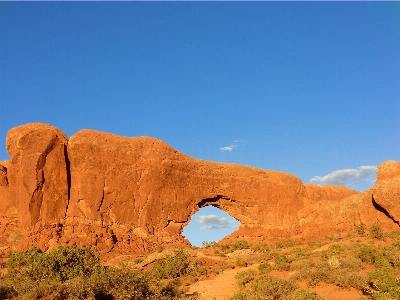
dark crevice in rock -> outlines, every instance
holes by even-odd
[[[372,196],[372,203],[375,209],[376,209],[381,212],[390,219],[396,224],[400,227],[400,222],[394,219],[389,213],[389,212],[376,202],[373,195]]]
[[[67,145],[64,145],[64,154],[66,167],[67,183],[67,203],[66,205],[64,218],[66,218],[66,215],[67,213],[70,200],[71,188],[71,178],[70,161],[68,156],[68,152]]]

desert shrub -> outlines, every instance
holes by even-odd
[[[265,253],[270,251],[270,247],[269,245],[264,243],[259,243],[261,244],[254,245],[252,248],[253,250],[257,252],[261,252]]]
[[[261,274],[263,274],[267,273],[272,270],[273,267],[267,262],[266,262],[259,264],[258,269],[259,270]]]
[[[324,243],[322,241],[318,241],[312,240],[314,241],[309,241],[307,244],[309,248],[309,250],[313,250],[318,248],[322,246]]]
[[[320,255],[320,259],[323,261],[325,261],[329,259],[329,256],[327,251],[326,250],[322,250],[324,251],[321,251]]]
[[[383,230],[382,229],[380,225],[376,223],[373,223],[369,228],[370,233],[372,237],[377,239],[379,240],[383,240],[384,238]]]
[[[379,262],[382,262],[382,266],[384,267],[395,268],[400,268],[400,253],[397,248],[396,248],[392,246],[385,246],[381,248],[381,253],[383,254],[379,257],[380,259],[374,264],[379,267]]]
[[[337,268],[340,267],[340,263],[339,259],[334,256],[333,256],[329,258],[327,262],[329,266],[333,268]]]
[[[344,250],[344,247],[342,245],[338,244],[332,244],[334,245],[330,245],[328,249],[330,253],[334,255],[337,254],[338,254]]]
[[[330,279],[330,283],[332,283],[340,287],[347,288],[352,287],[358,289],[362,289],[366,287],[367,286],[367,282],[365,278],[361,273],[357,272],[347,269],[342,269],[336,271],[332,273]]]
[[[222,252],[221,252],[217,249],[214,250],[214,255],[224,257],[226,257],[226,254]]]
[[[220,245],[222,246],[220,247],[222,251],[229,251],[230,250],[230,246],[227,244],[222,244],[224,245]]]
[[[375,262],[375,261],[379,255],[378,251],[374,246],[368,245],[363,245],[360,249],[357,255],[358,258],[363,262],[369,264],[374,264]]]
[[[253,269],[247,269],[249,270],[242,271],[235,274],[235,278],[240,289],[241,288],[242,288],[248,283],[255,279],[256,275],[256,271]]]
[[[96,273],[101,271],[102,267],[99,253],[96,249],[78,248],[77,247],[69,248],[65,246],[60,246],[47,254],[33,247],[27,250],[12,254],[5,264],[8,273],[8,277],[13,283],[14,288],[19,292],[25,293],[41,283],[47,281],[54,281],[63,282],[78,277],[89,277]]]
[[[202,243],[202,247],[205,248],[213,247],[217,246],[217,243],[214,241],[210,242],[204,241]]]
[[[381,270],[376,270],[368,273],[368,283],[370,287],[374,290],[373,299],[381,299],[384,294],[388,295],[394,299],[400,299],[400,287],[398,281],[395,276],[391,274],[387,271]]]
[[[182,248],[174,253],[170,254],[163,258],[156,261],[152,270],[152,275],[159,279],[174,278],[178,278],[182,276],[187,275],[192,272],[196,271],[199,266],[199,261],[194,262],[190,263],[188,259],[189,253]]]
[[[276,256],[275,256],[274,260],[275,264],[275,269],[279,270],[286,271],[290,270],[292,260],[286,255],[284,254],[280,254]]]
[[[330,235],[326,237],[329,241],[338,242],[340,240],[339,235],[335,234],[331,235]]]
[[[239,267],[246,267],[252,263],[250,260],[241,258],[242,257],[237,257],[235,260],[235,265]]]
[[[359,258],[353,257],[347,257],[339,259],[340,264],[342,268],[346,268],[352,270],[360,270],[364,268],[364,264],[363,263]]]
[[[232,246],[233,250],[237,250],[248,249],[250,247],[248,242],[245,240],[238,240],[240,241],[236,241]]]
[[[313,287],[317,286],[322,282],[336,285],[342,287],[352,287],[360,289],[366,286],[366,281],[364,277],[361,273],[357,271],[350,268],[345,268],[341,265],[340,260],[331,258],[331,260],[315,262],[305,262],[300,264],[294,268],[297,271],[292,275],[292,279],[297,280],[305,280],[308,287]]]
[[[294,241],[290,239],[284,242],[284,247],[287,248],[294,247],[296,245]]]
[[[294,252],[294,258],[297,259],[302,258],[306,256],[307,256],[307,252],[306,254],[305,251],[301,248],[296,248]]]
[[[400,237],[394,237],[392,241],[392,246],[397,247],[395,248],[400,249]]]
[[[256,295],[269,295],[273,297],[271,298],[277,300],[281,299],[285,299],[289,295],[290,295],[299,288],[295,282],[274,277],[267,274],[265,274],[252,281],[251,286],[250,292]]]
[[[152,282],[151,278],[150,278],[141,272],[133,270],[126,266],[119,268],[108,268],[101,274],[93,277],[92,282],[95,295],[108,295],[109,299],[121,300],[126,299],[145,299],[157,293],[155,288],[150,286]]]
[[[358,224],[356,227],[356,231],[359,236],[363,236],[365,234],[365,230],[366,228],[364,224],[362,223]]]
[[[278,278],[265,274],[256,279],[252,281],[249,289],[239,291],[229,298],[229,300],[277,300],[290,299],[291,295],[299,288],[295,282]]]
[[[299,290],[293,291],[295,292],[291,295],[290,300],[324,300],[324,298],[313,291],[308,291],[301,289],[297,289]]]
[[[113,267],[102,267],[97,251],[84,248],[68,248],[62,246],[46,254],[35,248],[12,254],[6,264],[9,273],[1,279],[0,288],[0,299],[36,299],[59,300],[97,299],[114,300],[130,299],[135,300],[147,299],[168,300],[186,299],[183,294],[178,288],[179,284],[178,280],[160,280],[151,272],[143,272],[132,269],[127,266]],[[186,266],[187,258],[186,253],[178,251],[177,255],[169,260],[170,264],[165,264],[167,270],[175,269],[174,275],[190,271],[199,267],[199,261],[190,262]],[[182,268],[182,261],[186,268]],[[196,299],[195,295],[191,299]]]

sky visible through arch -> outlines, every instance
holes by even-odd
[[[185,154],[205,160],[243,164],[263,169],[284,171],[299,177],[305,183],[346,185],[357,190],[366,190],[375,182],[375,167],[385,160],[400,160],[400,3],[394,2],[181,2],[33,2],[0,2],[0,143],[0,161],[9,159],[5,146],[6,134],[10,128],[30,122],[42,122],[54,125],[70,136],[81,129],[94,129],[126,136],[151,136],[161,139]]]

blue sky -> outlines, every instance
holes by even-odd
[[[343,184],[362,191],[374,184],[375,166],[388,159],[400,160],[400,3],[392,2],[271,2],[167,2],[109,2],[105,3],[81,2],[0,2],[0,143],[0,161],[9,158],[5,148],[6,133],[12,127],[31,122],[45,122],[60,128],[69,136],[83,128],[100,130],[126,136],[151,136],[163,140],[181,152],[200,159],[249,165],[263,169],[284,171],[296,175],[306,183],[312,181],[319,184]]]

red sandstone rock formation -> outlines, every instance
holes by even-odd
[[[386,161],[378,166],[377,173],[377,181],[375,185],[371,190],[373,194],[374,200],[378,206],[378,209],[382,208],[384,212],[391,217],[395,223],[396,221],[398,225],[400,221],[400,162],[390,161]]]
[[[68,201],[68,185],[66,148],[67,142],[67,138],[63,132],[49,125],[43,124],[29,124],[11,129],[8,133],[7,138],[7,150],[11,158],[7,172],[9,186],[10,200],[18,209],[19,216],[22,226],[27,227],[35,226],[37,222],[48,223],[56,223],[64,219],[65,211]]]
[[[386,228],[394,229],[399,227],[391,218],[398,220],[399,212],[395,204],[399,194],[399,163],[387,162],[379,166],[377,186],[361,194],[345,187],[321,187],[310,184],[303,185],[301,180],[292,175],[280,172],[263,170],[239,165],[209,162],[188,157],[159,140],[147,137],[128,138],[90,130],[79,131],[68,140],[60,130],[45,124],[28,124],[10,130],[7,137],[7,148],[11,157],[10,162],[0,165],[0,244],[4,244],[4,237],[9,238],[8,232],[14,232],[15,245],[24,248],[34,245],[46,249],[62,244],[85,246],[96,245],[102,254],[139,253],[153,251],[158,244],[175,246],[189,244],[182,235],[182,230],[196,211],[203,206],[213,205],[227,212],[242,223],[239,229],[225,239],[244,238],[251,240],[273,240],[291,238],[309,239],[352,230],[360,223],[368,224],[378,222]],[[375,200],[384,210],[380,209],[372,202],[372,193]]]

